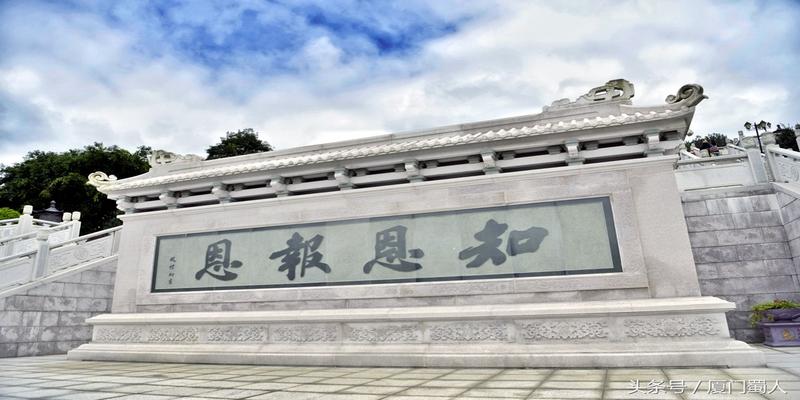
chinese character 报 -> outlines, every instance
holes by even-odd
[[[503,243],[500,237],[508,228],[507,224],[499,223],[492,218],[485,224],[484,228],[472,237],[483,243],[477,246],[471,246],[463,250],[459,254],[459,259],[464,260],[474,257],[466,266],[468,268],[474,268],[479,267],[487,261],[491,259],[494,265],[499,265],[505,262],[507,257],[498,247]],[[528,229],[521,231],[512,230],[509,234],[506,249],[506,253],[510,256],[514,256],[525,253],[533,253],[537,251],[541,243],[548,234],[546,229],[538,227],[532,227]]]
[[[306,268],[316,267],[327,273],[331,272],[330,266],[322,262],[323,255],[317,251],[323,241],[324,237],[318,234],[306,241],[300,234],[295,232],[292,236],[286,243],[289,246],[285,249],[278,251],[272,253],[269,258],[274,259],[281,257],[282,264],[278,270],[282,272],[288,270],[287,274],[288,280],[294,280],[296,275],[295,271],[298,264],[301,265],[300,276],[304,277]]]
[[[420,258],[424,256],[424,252],[420,249],[411,249],[407,251],[406,246],[406,236],[407,228],[404,226],[398,225],[376,233],[375,252],[375,258],[364,265],[363,272],[369,274],[375,264],[400,272],[409,272],[421,269],[423,265],[406,260],[407,257],[414,258]]]
[[[230,262],[231,240],[223,239],[208,246],[206,253],[204,268],[197,272],[195,276],[196,280],[200,280],[206,273],[219,280],[228,281],[235,279],[238,274],[229,270],[233,268],[240,268],[243,264],[237,260]]]

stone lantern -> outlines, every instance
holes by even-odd
[[[34,216],[38,219],[59,223],[62,222],[64,211],[60,210],[56,208],[56,202],[53,200],[51,200],[50,205],[47,209],[35,211]]]

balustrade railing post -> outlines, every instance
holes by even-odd
[[[70,239],[73,239],[79,236],[80,236],[81,221],[80,220],[81,216],[81,212],[77,211],[76,211],[72,213],[72,225],[73,223]]]
[[[48,241],[50,232],[46,230],[41,230],[36,233],[37,251],[35,256],[31,279],[33,280],[42,276],[47,272],[47,267],[49,255],[50,245]]]
[[[121,229],[112,232],[112,239],[111,254],[115,254],[118,252],[121,234]]]
[[[31,232],[33,229],[33,218],[32,214],[33,208],[30,204],[23,207],[23,214],[19,218],[17,224],[15,235],[20,235]],[[20,241],[9,241],[0,248],[0,256],[8,256],[14,254],[14,249]]]
[[[762,158],[761,154],[758,150],[752,149],[748,149],[746,152],[749,166],[755,183],[768,183],[769,181],[768,174]]]
[[[776,145],[772,144],[767,146],[766,151],[765,150],[766,159],[770,172],[772,173],[773,181],[779,182],[783,182],[785,180],[781,176],[775,159],[775,155],[772,149],[780,147]]]
[[[33,218],[32,214],[33,208],[31,205],[25,205],[23,208],[23,214],[19,217],[18,226],[16,234],[19,235],[31,232],[33,229]]]

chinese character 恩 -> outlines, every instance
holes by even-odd
[[[370,273],[375,264],[400,272],[409,272],[421,269],[423,265],[406,260],[407,257],[414,258],[420,258],[424,256],[424,252],[420,249],[406,249],[406,236],[407,228],[404,226],[398,225],[376,233],[375,250],[375,258],[364,265],[363,269],[364,273]]]
[[[474,247],[470,246],[459,253],[459,259],[464,260],[474,257],[466,266],[468,268],[474,268],[479,267],[487,261],[491,259],[494,265],[500,265],[506,261],[506,256],[499,248],[502,243],[500,236],[509,228],[507,224],[499,223],[491,218],[485,225],[483,229],[472,237],[484,243]],[[525,253],[533,253],[537,251],[541,243],[548,234],[546,229],[538,227],[531,227],[526,230],[520,231],[513,230],[509,233],[506,249],[506,253],[510,256],[514,256]]]
[[[197,272],[195,276],[196,280],[200,280],[206,273],[219,280],[228,281],[235,279],[239,274],[228,270],[232,268],[240,268],[243,264],[237,260],[230,262],[231,240],[223,239],[208,246],[206,253],[204,268]]]
[[[306,241],[299,233],[295,232],[292,236],[286,243],[289,246],[285,249],[278,251],[272,253],[269,258],[274,259],[281,257],[282,264],[279,268],[279,272],[288,271],[287,276],[289,280],[294,280],[296,275],[296,268],[298,264],[301,265],[300,276],[304,277],[306,268],[316,267],[327,273],[331,272],[330,266],[322,262],[323,255],[317,251],[323,241],[324,237],[318,234]]]

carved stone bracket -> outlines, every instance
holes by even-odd
[[[160,193],[159,198],[160,200],[165,203],[168,209],[172,209],[177,208],[177,199],[172,192],[167,191]]]
[[[221,183],[217,183],[213,185],[211,192],[213,195],[219,199],[220,203],[227,203],[231,201],[231,197],[229,191],[226,190],[226,185]]]
[[[124,198],[117,199],[116,202],[117,209],[127,214],[135,212],[134,211],[134,203],[130,201],[130,197],[122,197]]]
[[[661,155],[664,153],[664,149],[659,145],[660,141],[660,131],[656,129],[657,130],[648,130],[644,132],[645,143],[646,143],[648,148],[647,153],[648,156]]]
[[[483,165],[483,170],[485,174],[492,174],[499,173],[500,170],[496,163],[497,159],[495,153],[491,151],[485,151],[481,153]]]
[[[567,161],[566,159],[568,165],[578,165],[583,164],[584,160],[580,155],[580,143],[576,141],[568,141],[563,144],[567,152]]]
[[[352,183],[350,179],[349,170],[342,168],[337,168],[334,172],[334,179],[337,181],[339,188],[343,190],[352,189],[354,185]]]
[[[274,189],[277,196],[280,197],[289,196],[288,188],[282,177],[277,176],[270,178],[269,186]]]
[[[424,180],[424,177],[421,175],[418,161],[414,160],[408,160],[404,162],[406,174],[407,174],[407,179],[411,182],[419,182]]]

